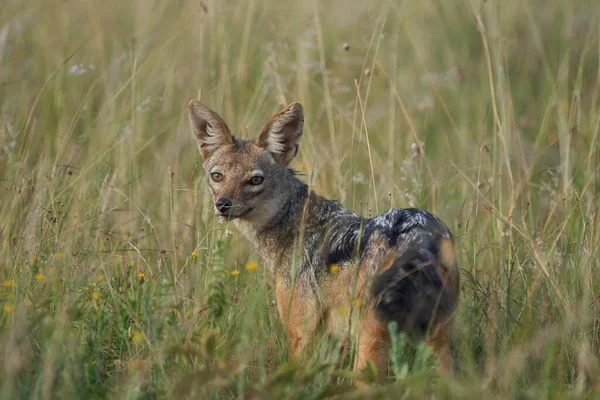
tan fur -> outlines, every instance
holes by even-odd
[[[389,333],[386,325],[377,318],[373,309],[370,308],[366,310],[364,317],[361,320],[358,330],[358,350],[354,366],[355,371],[360,371],[364,369],[369,361],[373,363],[379,373],[379,381],[383,381],[385,377],[388,365],[388,357]],[[362,386],[359,382],[359,386]]]
[[[460,290],[460,285],[458,273],[455,249],[455,246],[452,240],[448,239],[441,239],[440,241],[436,265],[438,274],[443,282],[444,288],[450,292],[455,293],[458,297]],[[432,327],[432,337],[437,336],[437,332],[445,331],[449,330],[450,322],[454,316],[454,312],[452,315],[448,316],[447,320],[441,323],[439,327]],[[441,338],[434,339],[436,344],[446,340],[447,333],[443,333]]]
[[[319,323],[319,313],[317,305],[306,292],[307,288],[303,285],[287,285],[280,276],[276,276],[276,296],[278,311],[287,333],[290,344],[290,357],[296,359],[302,358],[304,349],[311,342]]]
[[[434,327],[435,332],[428,338],[427,343],[433,347],[434,353],[438,360],[438,364],[440,371],[447,373],[448,372],[452,372],[452,358],[448,341],[451,329],[451,322],[450,320],[444,324]]]
[[[456,264],[456,258],[455,249],[454,245],[452,241],[448,239],[441,239],[439,247],[438,259],[441,265],[445,266],[448,271],[452,271],[451,267]]]
[[[439,248],[437,263],[438,269],[438,273],[444,283],[444,287],[451,292],[456,294],[457,298],[460,291],[460,285],[457,266],[455,246],[452,240],[442,238]],[[455,311],[438,325],[432,327],[429,339],[428,344],[432,346],[439,361],[440,369],[445,372],[452,372],[452,359],[448,341],[452,327],[452,321],[455,315]]]

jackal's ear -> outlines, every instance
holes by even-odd
[[[221,146],[233,143],[233,138],[228,127],[222,118],[216,113],[197,100],[191,100],[188,106],[188,114],[191,130],[198,142],[198,146],[204,161],[216,150]]]
[[[271,118],[262,129],[255,142],[259,146],[268,150],[278,162],[286,165],[294,158],[298,151],[299,147],[299,142],[302,135],[304,122],[303,109],[300,103],[296,102],[291,104]]]

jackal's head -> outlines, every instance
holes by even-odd
[[[304,122],[302,106],[298,103],[293,103],[272,117],[264,126],[256,138],[252,140],[243,140],[233,137],[227,125],[220,116],[197,100],[192,100],[187,108],[192,132],[197,140],[199,149],[204,161],[204,168],[213,197],[216,214],[226,220],[241,218],[257,223],[266,222],[280,210],[283,205],[288,182],[292,174],[287,166],[298,152]]]

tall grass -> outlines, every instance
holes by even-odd
[[[3,1],[0,5],[0,388],[3,398],[235,398],[321,398],[344,392],[357,398],[565,398],[600,397],[599,253],[600,241],[600,69],[600,6],[593,0],[418,1],[168,1]],[[216,223],[203,179],[201,160],[187,126],[186,103],[197,97],[219,112],[240,137],[252,137],[271,114],[293,100],[303,102],[306,115],[305,133],[295,166],[315,190],[369,216],[391,207],[418,206],[438,214],[456,234],[461,270],[462,298],[452,341],[455,375],[440,375],[431,368],[428,349],[395,338],[388,384],[355,392],[351,387],[351,359],[340,359],[335,342],[319,336],[309,359],[304,364],[287,363],[287,345],[275,307],[272,278],[236,228]]]

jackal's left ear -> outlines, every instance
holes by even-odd
[[[302,105],[297,102],[291,104],[271,118],[262,129],[255,142],[259,146],[268,150],[278,162],[286,165],[294,158],[298,151],[299,147],[299,143],[303,130],[304,118]]]

